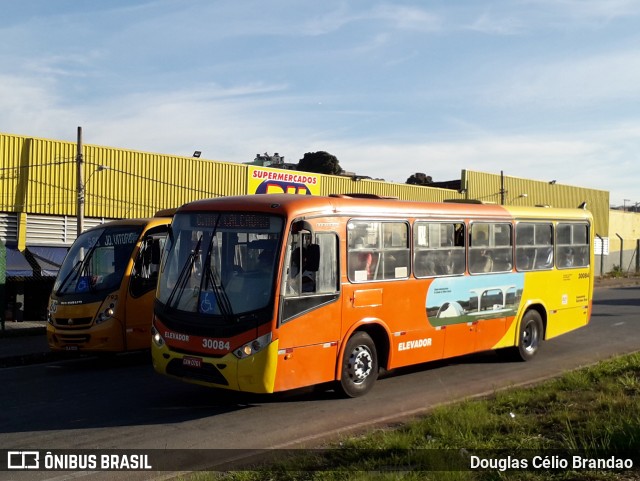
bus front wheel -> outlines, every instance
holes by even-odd
[[[355,333],[348,341],[345,349],[342,364],[341,377],[338,386],[340,392],[346,396],[352,398],[364,395],[371,389],[378,376],[378,362],[375,344],[369,335],[365,332],[360,331]]]
[[[531,309],[525,313],[520,325],[518,344],[513,351],[516,359],[523,361],[527,361],[533,358],[538,351],[543,338],[543,325],[541,315],[535,310]]]

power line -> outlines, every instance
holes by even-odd
[[[169,186],[175,188],[216,196],[223,196],[223,194],[202,190],[174,184],[169,182],[159,180],[136,174],[131,173],[117,169],[109,167],[109,170],[116,172],[136,178],[163,185]]]
[[[52,199],[47,202],[20,204],[11,204],[18,207],[52,206],[56,204],[75,204],[75,200],[76,190],[68,187],[31,179],[27,182],[60,190],[67,194],[58,194],[57,198]],[[154,211],[167,206],[159,206],[142,203],[128,199],[119,199],[94,193],[87,193],[87,197],[97,198],[108,202],[104,204],[91,203],[94,206],[112,206],[116,203],[115,207],[124,211],[128,206],[127,212],[134,208]]]
[[[39,164],[33,164],[21,165],[10,167],[4,167],[0,168],[0,171],[14,170],[23,169],[27,169],[33,167],[41,167],[59,165],[66,164],[75,162],[71,159],[62,161],[54,162]]]
[[[191,192],[213,196],[221,197],[225,195],[217,192],[208,191],[172,183],[137,174],[132,173],[105,165],[108,169],[108,170],[133,177],[142,180]],[[6,167],[0,168],[0,171],[16,170],[21,169],[27,169],[31,167],[44,167],[68,164],[76,161],[71,159],[62,161],[36,164],[23,165],[12,167]],[[100,164],[92,162],[87,162],[87,164],[96,167],[96,168],[105,164]],[[27,179],[31,182],[37,182],[31,179]],[[54,186],[53,184],[43,184],[45,185]]]

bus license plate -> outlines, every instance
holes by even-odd
[[[185,356],[187,357],[183,357],[182,363],[184,367],[197,368],[201,368],[202,366],[202,360],[201,358],[193,357]]]
[[[78,346],[72,345],[66,345],[68,346],[64,346],[64,350],[69,351],[77,351],[79,350]]]

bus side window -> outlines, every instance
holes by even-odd
[[[541,270],[553,268],[553,227],[551,223],[547,223],[519,222],[516,226],[516,267],[518,271]]]
[[[140,249],[135,259],[131,277],[130,292],[133,297],[138,297],[150,291],[155,289],[158,278],[160,265],[162,248],[166,239],[167,227],[152,229],[146,234],[141,243]]]
[[[385,222],[381,224],[383,244],[381,252],[382,268],[378,270],[382,278],[387,279],[398,279],[408,277],[410,268],[409,255],[409,225],[404,222]]]
[[[296,318],[300,314],[337,298],[339,290],[338,236],[334,233],[325,232],[315,235],[315,242],[311,242],[301,247],[296,239],[289,244],[289,263],[288,268],[283,270],[285,276],[284,287],[284,299],[281,322],[287,322]],[[305,273],[309,275],[305,281]],[[303,270],[298,269],[301,264]]]
[[[433,222],[415,221],[413,232],[414,258],[415,277],[424,277],[456,275],[464,273],[465,265],[464,224],[449,222]]]
[[[407,278],[410,271],[408,235],[409,227],[408,222],[370,221],[361,221],[355,220],[349,222],[347,226],[348,239],[347,268],[350,281],[355,282],[363,282],[371,280],[385,280]]]
[[[589,265],[589,228],[588,224],[576,223],[558,223],[556,231],[556,264],[558,268],[585,267]]]
[[[285,285],[285,295],[290,296],[333,293],[338,291],[337,236],[333,233],[318,233],[315,237],[315,242],[311,242],[311,234],[303,234],[307,237],[301,240],[294,237],[293,241],[289,244],[288,266],[285,270],[286,276]]]
[[[507,272],[512,270],[513,264],[512,237],[512,225],[509,223],[487,223],[479,222],[472,224],[470,234],[470,247],[469,251],[470,267],[470,273]]]
[[[349,279],[358,282],[370,280],[374,278],[378,267],[378,254],[374,249],[377,245],[378,223],[363,221],[353,221],[348,226],[348,273]]]
[[[310,244],[306,246],[294,248],[291,254],[291,263],[289,271],[290,275],[289,284],[292,292],[297,293],[307,293],[316,291],[316,272],[318,271],[320,258],[319,253],[319,248],[318,244]]]

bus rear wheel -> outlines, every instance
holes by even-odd
[[[518,360],[525,361],[532,359],[539,350],[543,337],[543,325],[541,315],[535,310],[531,309],[525,313],[520,325],[518,344],[513,350],[514,357]]]
[[[365,332],[360,331],[355,333],[348,341],[344,352],[342,363],[341,377],[338,386],[339,391],[345,396],[353,398],[366,394],[372,387],[378,376],[378,362],[375,344],[369,335]]]

